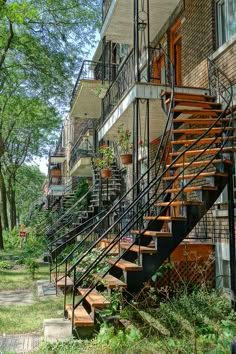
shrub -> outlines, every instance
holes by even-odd
[[[36,260],[32,259],[33,258],[28,258],[27,260],[26,258],[25,265],[27,270],[30,275],[31,275],[33,281],[35,279],[35,275],[36,271],[39,267],[39,266]]]

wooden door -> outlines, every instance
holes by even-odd
[[[179,19],[171,29],[170,32],[170,57],[175,66],[175,84],[179,86],[182,84],[182,35],[180,30],[181,20]]]

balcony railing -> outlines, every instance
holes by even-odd
[[[118,104],[122,98],[128,91],[131,88],[135,81],[134,58],[134,51],[132,50],[127,57],[119,69],[116,77],[114,81],[110,86],[102,102],[103,106],[103,120],[105,120],[111,112]],[[169,63],[164,50],[160,47],[154,48],[145,49],[142,54],[139,66],[140,74],[140,82],[150,82],[154,84],[167,86],[170,82],[169,71],[168,67]],[[150,57],[149,61],[147,61],[147,57]],[[148,49],[149,53],[146,53]]]
[[[54,185],[61,186],[65,186],[66,188],[66,178],[62,176],[50,176],[49,181],[49,186]]]
[[[103,0],[102,7],[102,24],[103,24],[105,20],[111,5],[112,1],[113,0]]]
[[[113,109],[118,103],[123,96],[128,90],[131,87],[135,80],[134,77],[134,54],[133,50],[132,50],[127,57],[125,61],[120,68],[118,72],[115,80],[111,85],[108,90],[103,100],[103,118],[105,119]]]
[[[78,77],[76,82],[72,93],[71,106],[72,106],[78,88],[80,84],[81,80],[97,80],[104,81],[109,84],[115,79],[117,71],[117,64],[105,64],[101,62],[100,62],[85,60],[82,65],[79,72]]]
[[[94,153],[93,144],[90,143],[86,135],[87,132],[91,132],[93,134],[95,127],[96,122],[93,120],[88,120],[80,130],[80,134],[75,144],[72,149],[71,154],[69,165],[70,165],[70,169],[72,169],[78,160],[82,157],[92,157]],[[86,139],[87,138],[87,141],[83,141]]]

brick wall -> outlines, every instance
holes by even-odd
[[[215,39],[214,30],[215,26],[214,21],[214,1],[210,0],[186,0],[185,2],[184,21],[182,21],[182,59],[183,81],[183,85],[188,86],[205,86],[206,82],[205,78],[207,73],[206,68],[206,64],[203,58],[203,54],[209,55],[214,51],[215,45]]]
[[[231,80],[232,84],[236,84],[236,41],[234,41],[230,46],[226,47],[226,49],[221,51],[221,49],[218,50],[213,57],[214,62],[219,66],[228,77]]]

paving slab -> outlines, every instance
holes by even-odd
[[[44,322],[43,327],[44,339],[45,341],[50,343],[54,343],[58,341],[67,341],[73,338],[72,333],[72,327],[71,322],[67,319],[55,318],[53,319],[45,319]]]
[[[5,353],[3,352],[22,353],[28,353],[35,349],[39,347],[41,340],[42,342],[42,338],[40,335],[34,334],[25,334],[23,335],[14,335],[0,336],[0,352]]]
[[[37,289],[37,293],[39,297],[48,297],[48,296],[52,297],[56,296],[56,289],[54,285],[47,280],[38,280],[36,283]]]
[[[25,290],[21,290],[1,291],[0,294],[0,306],[9,306],[13,305],[24,306],[33,304],[37,301],[34,300],[32,291],[27,289]]]

